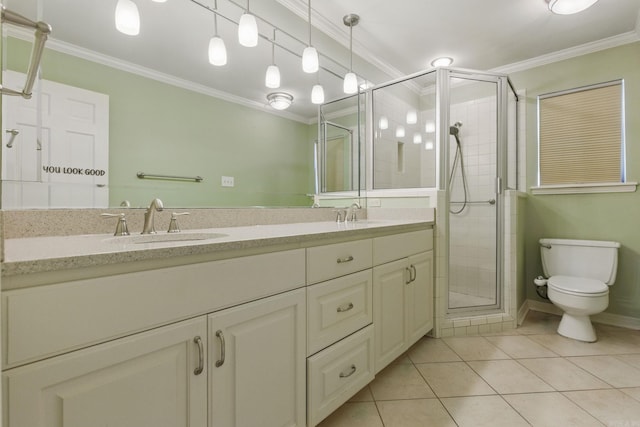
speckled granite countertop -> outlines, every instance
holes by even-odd
[[[150,260],[174,260],[181,257],[214,255],[226,252],[236,253],[240,251],[267,252],[284,248],[305,247],[345,240],[367,238],[385,234],[407,232],[430,227],[434,222],[415,220],[366,220],[353,223],[339,224],[332,222],[320,222],[249,226],[183,231],[176,238],[193,240],[173,241],[164,241],[175,237],[166,233],[159,233],[153,237],[135,235],[119,237],[106,234],[5,239],[5,258],[2,268],[3,277],[45,273]],[[150,238],[158,241],[147,242]]]

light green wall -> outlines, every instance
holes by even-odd
[[[305,195],[313,192],[313,129],[305,124],[149,79],[51,50],[46,50],[42,62],[42,78],[107,94],[110,101],[110,205],[117,206],[124,199],[130,200],[133,206],[146,206],[151,198],[160,197],[167,206],[205,207],[210,206],[310,206],[312,200]],[[9,39],[7,51],[8,68],[23,72],[27,69],[30,44],[16,39]],[[138,171],[158,174],[200,176],[204,177],[203,183],[142,180],[135,177]],[[221,188],[221,175],[235,177],[235,188]]]
[[[640,318],[640,192],[631,193],[560,195],[529,195],[527,200],[525,234],[526,295],[531,299],[539,299],[532,283],[533,278],[542,273],[539,250],[537,242],[539,238],[546,237],[604,240],[613,240],[621,243],[617,280],[610,292],[610,305],[606,312]],[[526,90],[526,128],[527,188],[537,184],[537,142],[536,97],[540,94],[618,79],[624,79],[626,107],[627,181],[640,181],[640,71],[640,42],[618,47],[574,58],[516,73],[510,76],[516,88]]]

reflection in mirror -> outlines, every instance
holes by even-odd
[[[320,193],[328,193],[347,192],[347,196],[359,196],[364,182],[364,171],[360,161],[364,156],[364,117],[365,97],[363,93],[324,104],[320,108],[319,142],[317,146],[318,172],[317,177]]]
[[[307,118],[277,115],[239,103],[217,91],[56,40],[56,34],[63,34],[65,29],[59,27],[54,29],[43,56],[40,77],[32,99],[23,106],[12,104],[15,99],[4,97],[2,135],[3,209],[82,207],[116,207],[127,201],[134,207],[145,207],[152,198],[159,197],[169,207],[306,206],[312,205],[309,194],[314,192],[313,150],[317,127]],[[9,81],[11,72],[24,73],[27,69],[33,40],[31,34],[9,29],[2,31],[3,79]],[[138,172],[183,177],[201,176],[203,181],[174,179],[139,179]],[[101,104],[69,94],[74,91],[100,99]],[[233,187],[223,186],[222,177],[233,177]],[[50,3],[45,2],[41,19],[46,22]],[[59,98],[51,91],[52,86],[64,92]],[[9,145],[11,134],[4,129],[15,129],[17,133]]]
[[[372,89],[374,126],[373,135],[373,189],[425,188],[436,187],[436,142],[435,138],[436,72],[431,72]]]

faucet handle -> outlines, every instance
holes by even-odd
[[[115,233],[114,231],[114,236],[125,236],[129,235],[128,227],[126,222],[125,213],[115,214],[105,213],[100,214],[103,218],[107,218],[118,217],[119,219],[117,223]]]
[[[173,212],[171,216],[169,227],[167,232],[170,233],[176,233],[181,231],[177,223],[177,216],[188,215],[189,215],[189,212],[183,212],[179,213]]]
[[[336,223],[342,223],[346,221],[346,210],[344,209],[335,209],[334,212],[336,212]]]

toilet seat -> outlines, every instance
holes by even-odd
[[[550,277],[547,283],[548,287],[553,288],[555,291],[566,294],[579,296],[592,297],[607,295],[610,287],[601,281],[593,279],[559,275]]]

